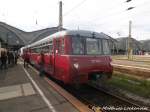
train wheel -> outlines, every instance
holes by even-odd
[[[102,73],[98,74],[97,72],[97,74],[93,74],[90,76],[90,80],[89,81],[99,86],[104,86],[109,78],[110,77],[106,74]]]
[[[105,86],[108,79],[108,76],[104,74],[100,77],[102,78],[100,78],[96,81],[97,85],[101,86]]]

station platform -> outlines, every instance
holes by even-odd
[[[22,62],[18,62],[20,63],[12,67],[8,67],[8,68],[4,70],[0,70],[0,112],[78,112],[80,111],[67,100],[50,86],[49,85],[44,79],[44,78],[39,76],[31,67],[24,69]]]

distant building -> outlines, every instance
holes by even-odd
[[[144,40],[140,41],[142,44],[142,48],[144,52],[149,52],[150,54],[150,40]]]
[[[128,48],[128,37],[123,37],[115,39],[119,42],[117,42],[118,54],[127,54]],[[142,48],[142,43],[133,38],[129,39],[131,40],[130,48],[131,47],[133,51],[133,54],[138,54],[140,50],[141,52]]]

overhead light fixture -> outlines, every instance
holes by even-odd
[[[126,0],[126,2],[129,2],[133,0],[131,0]]]
[[[132,9],[136,7],[130,7],[126,10],[131,10]]]

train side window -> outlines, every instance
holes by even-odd
[[[37,47],[39,48],[36,48],[36,53],[40,53],[41,51],[41,47]]]
[[[50,41],[49,46],[49,53],[52,54],[53,50],[53,43],[54,42]]]
[[[64,43],[64,39],[62,39],[61,44],[61,54],[64,54],[64,50],[65,44]]]
[[[35,52],[38,53],[38,49],[40,48],[35,48]]]
[[[99,43],[99,54],[102,54],[102,40],[100,38]]]
[[[48,46],[44,46],[42,49],[43,52],[45,53],[49,53],[49,46],[47,45]]]
[[[46,53],[49,53],[49,46],[47,44],[46,49]]]
[[[35,53],[35,49],[34,46],[32,50],[33,52],[34,53]]]
[[[56,48],[55,53],[60,54],[60,40],[56,40]]]
[[[37,48],[34,48],[34,52],[37,53]]]
[[[50,52],[51,53],[53,53],[53,46],[51,45],[49,46]]]
[[[31,49],[31,53],[34,53],[34,49],[32,47]]]
[[[35,46],[34,49],[34,53],[37,53],[36,50]]]

